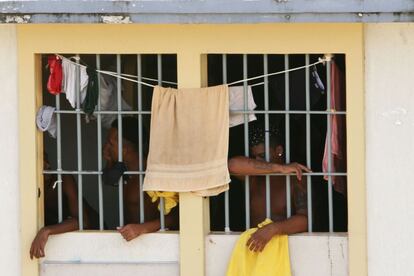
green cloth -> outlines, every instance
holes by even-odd
[[[87,69],[86,70],[89,78],[88,82],[87,91],[85,99],[83,106],[83,110],[88,116],[92,115],[98,102],[99,89],[98,84],[98,80],[96,72],[96,70],[92,68],[87,67]]]

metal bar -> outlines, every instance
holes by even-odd
[[[165,206],[164,199],[163,197],[160,197],[160,229],[161,231],[165,230],[165,225],[164,206]],[[162,84],[162,56],[161,54],[157,54],[157,71],[158,85],[161,86]]]
[[[62,174],[59,172],[62,171],[62,163],[61,142],[61,119],[60,114],[57,114],[56,118],[57,122],[57,173],[58,171],[57,177],[58,185],[57,183],[58,193],[58,219],[59,223],[63,221],[63,217],[62,196]],[[60,110],[60,96],[59,93],[56,97],[56,110]]]
[[[140,111],[142,112],[136,111],[120,111],[122,112],[114,111],[97,111],[93,113],[96,114],[113,114],[117,115],[119,114],[123,115],[127,115],[146,114],[151,114],[151,112],[149,111]],[[55,113],[66,114],[77,114],[77,113],[81,114],[85,114],[84,111],[80,110],[81,111],[71,110],[62,110],[58,111],[55,111]]]
[[[249,176],[245,176],[245,210],[246,214],[245,215],[245,219],[246,229],[250,229],[250,191]],[[244,115],[244,144],[245,156],[249,158],[249,138],[248,119],[248,115],[246,112]],[[247,55],[243,53],[243,79],[247,79],[248,75],[248,68]],[[247,91],[248,87],[247,86],[247,82],[243,82],[244,100],[244,110],[248,110],[248,98]]]
[[[77,122],[76,121],[77,127],[77,153],[78,171],[82,171],[82,146],[81,123],[81,114],[77,112],[76,116]],[[82,175],[78,173],[78,212],[79,226],[79,230],[83,230],[83,188]],[[77,55],[76,64],[77,62],[76,69],[75,83],[76,91],[76,110],[80,110],[81,103],[81,99],[80,92],[81,94],[80,80],[81,80],[80,76],[79,55]]]
[[[331,140],[332,126],[331,121],[333,116],[329,114],[327,116],[327,134],[328,156],[328,172],[332,172],[332,149]],[[328,197],[329,219],[329,232],[333,232],[333,210],[332,177],[328,175]],[[329,59],[326,64],[327,92],[327,110],[331,110],[331,62]]]
[[[119,180],[118,190],[119,204],[119,225],[121,228],[124,224],[124,215],[123,188],[123,177],[121,176]],[[123,130],[122,123],[122,116],[119,112],[117,117],[118,121],[118,161],[121,162],[123,161],[123,154],[122,156],[123,148],[123,143],[122,134]],[[121,96],[122,88],[122,83],[120,78],[117,78],[117,102],[118,112],[122,110],[122,94]],[[116,57],[117,69],[117,73],[120,74],[121,72],[121,55],[117,53]]]
[[[290,118],[289,113],[285,113],[285,161],[287,164],[290,163]],[[287,214],[288,219],[291,215],[291,196],[290,177],[288,174],[286,177],[286,194]],[[290,107],[289,98],[289,74],[287,71],[285,74],[285,111],[289,111]],[[286,54],[284,56],[285,70],[289,70],[289,56],[290,55]]]
[[[142,114],[138,114],[138,147],[139,167],[139,171],[143,171],[143,153],[142,120]],[[139,213],[140,223],[144,223],[145,219],[144,201],[143,182],[143,176],[141,173],[139,176],[139,190],[140,208]],[[138,81],[142,81],[142,59],[141,54],[137,54],[137,71]],[[138,111],[142,111],[142,84],[138,83],[137,87],[138,91]]]
[[[102,121],[101,114],[99,113],[97,115],[97,139],[98,167],[98,171],[102,171]],[[99,226],[100,230],[104,230],[104,220],[103,197],[103,190],[102,175],[98,175],[98,194],[99,216]],[[98,53],[96,56],[96,64],[98,71],[100,68],[100,56]],[[101,107],[100,100],[100,93],[98,93],[98,97],[97,110],[100,111]],[[100,73],[97,73],[98,85],[98,91],[100,91]]]
[[[264,116],[265,120],[265,131],[266,129],[265,136],[265,158],[266,162],[270,162],[270,158],[269,149],[270,145],[269,128],[270,127],[269,122],[269,114],[265,112]],[[270,176],[266,174],[265,178],[266,190],[266,217],[270,219],[271,219],[271,195],[270,180]],[[264,78],[264,107],[265,111],[269,111],[269,90],[268,77],[266,76]],[[268,55],[266,54],[264,55],[263,56],[263,65],[264,75],[268,74]]]
[[[100,171],[79,171],[59,170],[61,171],[55,170],[45,170],[44,169],[43,174],[71,174],[92,175],[99,175],[103,173]],[[303,173],[303,175],[308,176],[330,176],[328,175],[335,176],[347,176],[346,172],[340,173],[342,172],[334,172],[330,173],[324,172],[314,172],[310,173]],[[145,171],[127,171],[123,173],[129,175],[134,175],[145,174]],[[272,173],[268,174],[258,174],[256,175],[261,175],[266,176],[264,175],[277,176],[286,176],[286,174],[278,173]],[[292,174],[290,175],[294,176],[297,174]]]
[[[285,111],[277,110],[271,110],[267,111],[261,110],[246,110],[248,111],[240,110],[231,110],[230,113],[235,114],[272,114],[300,114],[323,115],[329,114],[336,115],[346,115],[346,111],[311,111],[309,112],[301,110],[289,110]],[[147,115],[151,115],[151,111],[123,111],[119,112],[115,111],[97,111],[93,114],[111,114],[134,115],[140,115],[138,114]],[[57,110],[53,112],[59,114],[75,114],[79,113],[81,114],[85,114],[84,111],[68,110],[63,110],[57,111]]]
[[[307,167],[311,169],[311,136],[310,119],[310,115],[308,112],[306,115],[306,157]],[[308,220],[308,232],[312,232],[312,193],[311,180],[311,176],[306,177],[307,183],[307,200]],[[307,67],[305,72],[306,94],[306,111],[310,111],[310,78],[309,67]],[[309,54],[305,54],[305,64],[309,66]]]
[[[225,219],[225,229],[224,227],[225,232],[230,232],[230,222],[229,203],[229,191],[226,191],[224,195]],[[222,68],[223,80],[223,84],[226,84],[227,82],[227,56],[228,55],[224,54],[222,56]]]

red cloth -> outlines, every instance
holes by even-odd
[[[50,71],[50,73],[47,84],[47,88],[50,93],[54,95],[60,94],[62,89],[62,80],[63,76],[62,71],[62,62],[60,58],[58,56],[54,55],[50,55],[48,58],[48,63]]]
[[[328,161],[331,157],[331,172],[346,172],[346,142],[345,115],[338,115],[334,114],[329,117],[331,121],[331,137],[326,136],[323,163],[323,172],[328,172]],[[331,110],[336,111],[343,111],[345,104],[345,85],[344,76],[333,60],[331,63],[331,88],[330,92],[331,100]],[[334,189],[346,196],[346,176],[332,176],[332,181]],[[331,156],[328,155],[328,138],[331,142]],[[324,176],[325,181],[329,179],[329,176]]]

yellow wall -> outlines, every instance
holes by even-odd
[[[266,53],[270,54],[301,53],[346,53],[347,71],[347,114],[349,223],[349,259],[350,275],[367,275],[366,233],[364,133],[363,32],[362,24],[254,24],[250,25],[22,25],[18,26],[19,62],[20,166],[22,225],[22,253],[29,251],[30,243],[38,227],[37,220],[36,179],[40,180],[37,170],[40,166],[36,153],[39,146],[36,142],[35,116],[36,108],[36,90],[39,86],[36,71],[36,53],[176,53],[178,60],[178,81],[180,87],[201,86],[205,81],[205,68],[202,55],[210,53]],[[192,206],[184,212],[181,227],[181,269],[182,275],[203,275],[204,242],[203,238],[208,220],[206,215],[201,218],[199,223],[204,225],[194,228],[186,222],[186,217],[198,217],[205,213],[207,204],[199,200],[183,195],[181,205]],[[28,254],[22,254],[23,275],[37,276],[37,262],[28,260]],[[190,233],[195,234],[195,238],[189,237]]]

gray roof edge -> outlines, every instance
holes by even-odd
[[[339,1],[325,0],[195,0],[156,0],[120,1],[98,0],[62,0],[58,1],[42,0],[16,1],[0,1],[0,23],[60,23],[64,22],[79,23],[105,23],[108,16],[120,16],[130,19],[122,23],[246,23],[269,22],[399,22],[413,22],[414,0],[343,0]]]
[[[253,14],[151,14],[55,14],[0,14],[0,24],[35,24],[48,23],[63,24],[67,23],[72,24],[80,23],[87,24],[238,24],[261,23],[367,23],[390,22],[414,22],[414,13],[342,13],[320,14],[311,13],[289,14],[259,14],[255,13]]]

